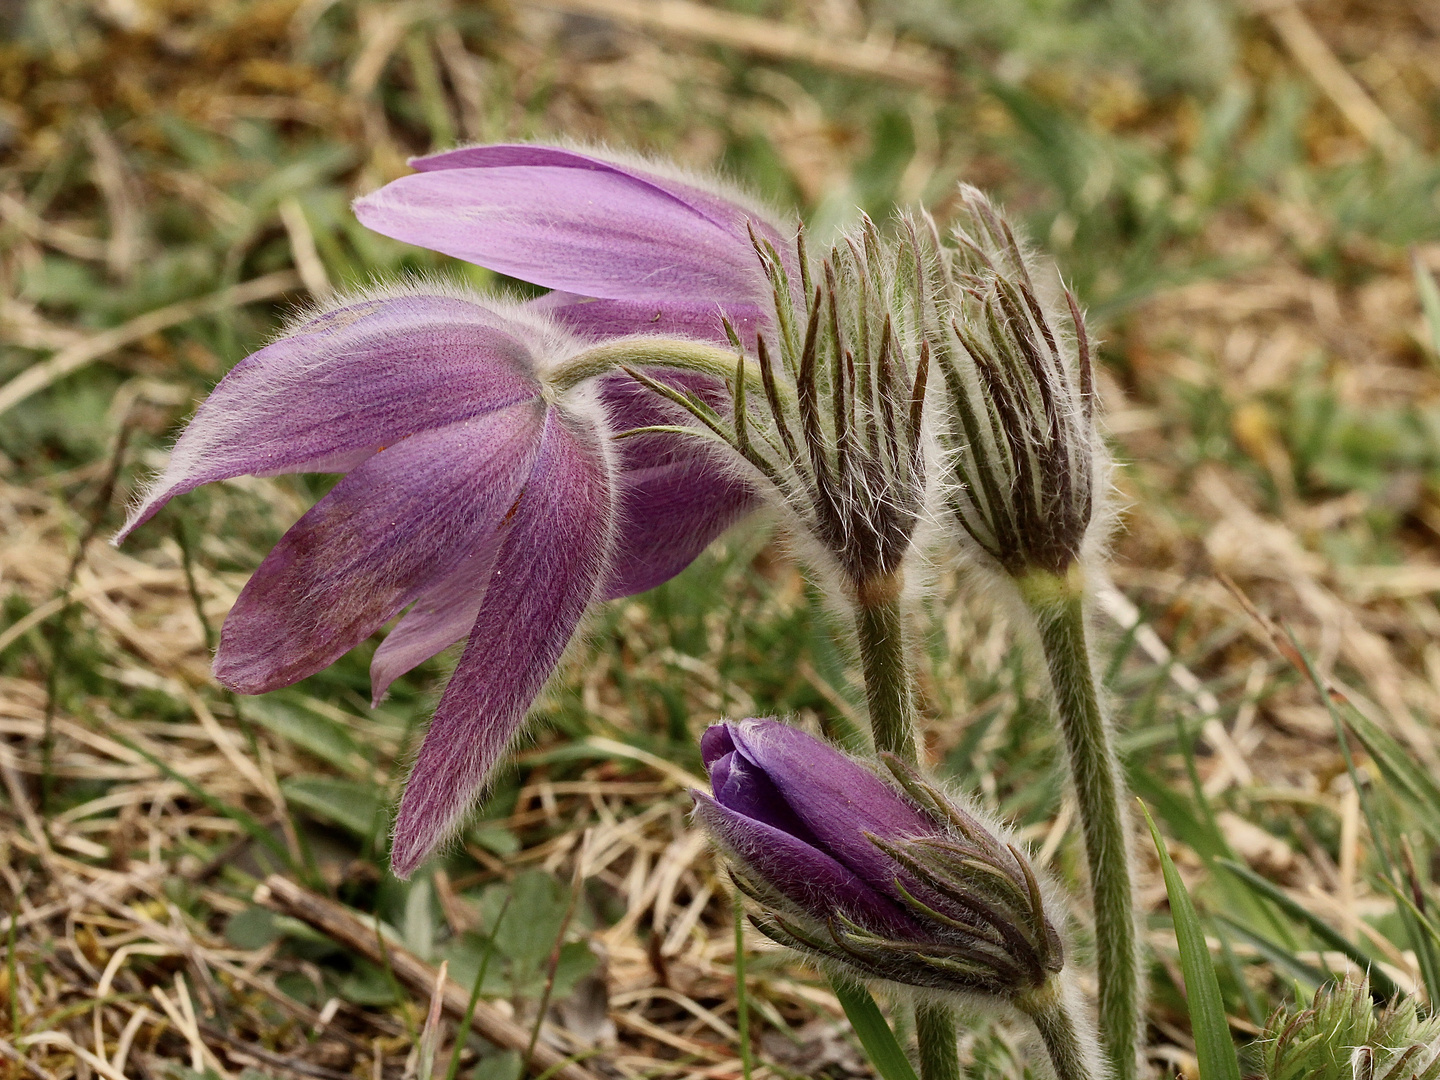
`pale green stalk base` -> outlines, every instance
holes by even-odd
[[[857,635],[863,670],[873,740],[877,751],[893,753],[911,764],[918,762],[918,736],[909,664],[905,646],[899,574],[864,589],[855,606]]]
[[[918,1004],[915,1011],[918,1054],[921,1080],[961,1080],[955,1021],[951,1009],[939,1004]]]
[[[1058,1080],[1096,1080],[1093,1063],[1079,1035],[1080,1029],[1067,1007],[1056,979],[1052,979],[1043,986],[1031,992],[1017,996],[1015,1003],[1036,1025],[1045,1046]]]
[[[1078,566],[1063,576],[1037,570],[1016,581],[1039,629],[1070,763],[1085,842],[1095,918],[1101,1037],[1115,1080],[1137,1080],[1141,1014],[1138,956],[1129,848],[1122,809],[1118,763],[1099,702],[1087,641],[1083,603],[1083,577]]]

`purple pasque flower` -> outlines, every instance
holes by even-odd
[[[562,391],[546,381],[551,370],[585,345],[526,307],[480,300],[462,291],[431,287],[381,290],[301,320],[276,342],[239,362],[202,405],[173,448],[168,465],[135,506],[117,541],[151,518],[168,500],[203,484],[250,473],[339,472],[345,477],[286,533],[241,592],[224,625],[215,662],[216,678],[238,692],[257,694],[290,684],[331,663],[404,611],[375,653],[370,671],[377,701],[395,678],[462,638],[468,641],[426,736],[399,809],[391,858],[397,874],[411,873],[460,818],[520,725],[592,601],[649,587],[680,569],[734,517],[694,485],[708,466],[690,447],[682,458],[651,442],[625,460],[614,452],[612,432],[650,414],[612,387],[612,408],[593,381]]]
[[[897,783],[893,785],[826,743],[778,721],[752,719],[711,726],[700,744],[715,796],[694,792],[696,816],[730,858],[737,886],[760,905],[753,923],[773,939],[858,974],[941,991],[983,992],[1011,998],[1045,984],[1063,966],[1063,948],[1046,911],[1043,893],[1025,855],[994,826],[987,825],[890,754],[883,759]]]

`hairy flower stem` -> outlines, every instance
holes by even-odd
[[[875,582],[868,582],[859,591],[856,606],[856,626],[874,745],[877,751],[893,753],[911,764],[918,762],[918,738],[910,671],[904,640],[901,594],[901,576],[897,573]]]
[[[1080,1029],[1067,1006],[1057,980],[1052,978],[1042,986],[1015,999],[1015,1005],[1035,1023],[1049,1056],[1058,1080],[1094,1080],[1095,1074],[1094,1065],[1080,1037]]]
[[[902,595],[903,578],[898,573],[867,583],[857,591],[856,620],[873,740],[877,751],[892,753],[913,765],[919,758],[919,733],[909,664],[904,639]],[[924,1003],[916,1006],[916,1035],[921,1079],[926,1080],[961,1080],[953,1011],[939,1003]]]
[[[961,1080],[962,1075],[959,1062],[955,1019],[949,1007],[935,1003],[917,1004],[915,1013],[920,1074],[923,1080]]]
[[[1115,750],[1099,702],[1086,635],[1083,580],[1079,566],[1074,566],[1064,575],[1036,570],[1017,580],[1021,594],[1037,622],[1070,763],[1085,841],[1095,917],[1101,1037],[1115,1080],[1135,1080],[1138,1074],[1137,1050],[1140,1027],[1139,962],[1133,904],[1130,852],[1121,804],[1121,783]]]

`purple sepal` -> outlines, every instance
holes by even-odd
[[[284,535],[243,589],[224,624],[214,667],[217,680],[242,693],[255,694],[286,686],[334,662],[482,547],[513,503],[531,467],[544,410],[539,401],[528,401],[476,418],[412,436],[371,457],[344,478]]]
[[[133,511],[115,540],[122,540],[156,513],[169,499],[211,482],[237,476],[316,471],[348,471],[378,449],[420,431],[447,425],[538,395],[530,354],[499,316],[474,303],[445,296],[415,295],[369,300],[341,307],[301,324],[290,334],[244,359],[231,370],[201,406],[172,451],[167,467]]]
[[[936,825],[882,780],[828,744],[776,720],[747,720],[729,725],[737,752],[753,762],[824,848],[878,890],[894,895],[894,879],[900,875],[899,867],[867,838],[867,833],[892,841],[936,835]]]
[[[669,300],[648,302],[594,298],[556,290],[529,302],[529,307],[544,311],[576,336],[593,342],[637,334],[658,335],[706,340],[724,345],[729,343],[723,320],[728,319],[747,346],[753,348],[760,328],[769,324],[768,310],[753,304],[704,301]]]
[[[611,542],[612,509],[604,454],[593,432],[558,409],[551,409],[536,464],[516,504],[502,525],[505,535],[469,641],[430,726],[402,798],[392,848],[392,866],[397,876],[407,877],[446,836],[471,805],[563,653],[600,582]]]

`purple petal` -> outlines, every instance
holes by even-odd
[[[803,912],[822,922],[839,913],[874,931],[905,938],[915,933],[913,921],[836,859],[799,839],[765,823],[737,813],[697,791],[690,792],[695,801],[695,816],[722,848],[755,877],[797,905]]]
[[[722,756],[733,752],[735,748],[728,721],[709,726],[701,736],[700,747],[703,762],[707,768]]]
[[[448,575],[423,592],[377,648],[371,661],[372,705],[378,705],[395,679],[467,636],[476,621],[492,575],[501,540],[500,533],[492,533],[486,542],[469,551]]]
[[[419,295],[364,301],[328,312],[240,362],[210,394],[177,442],[165,470],[132,513],[116,539],[120,541],[173,497],[207,483],[244,474],[270,475],[304,471],[347,471],[376,450],[420,431],[440,427],[538,395],[530,352],[503,318],[472,302],[441,296]]]
[[[671,194],[618,172],[535,166],[451,169],[404,176],[354,203],[360,222],[380,233],[546,287],[606,298],[654,301],[674,299],[759,302],[765,282],[742,225],[721,225]]]
[[[558,662],[602,576],[610,541],[612,506],[607,467],[598,438],[585,424],[552,408],[538,459],[512,516],[474,630],[427,733],[401,803],[392,850],[393,871],[402,878],[412,872],[463,815],[522,722],[528,708]]]
[[[669,465],[621,474],[618,487],[619,537],[603,597],[609,599],[641,593],[659,585],[683,571],[709,544],[759,505],[758,497],[726,468],[702,452]]]
[[[539,401],[525,401],[492,413],[404,439],[357,467],[288,531],[245,586],[224,625],[215,664],[215,675],[224,685],[244,693],[260,693],[295,682],[329,664],[362,641],[435,582],[452,574],[464,559],[482,550],[514,502],[535,459],[545,409]]]
[[[520,144],[499,144],[460,149],[413,159],[409,163],[421,173],[456,169],[474,169],[539,167],[611,174],[632,182],[635,186],[668,196],[718,225],[731,230],[740,223],[740,235],[745,236],[744,221],[753,221],[757,231],[780,249],[784,248],[778,229],[765,219],[767,215],[736,200],[707,191],[696,185],[668,177],[622,162],[609,160],[558,147]]]
[[[754,304],[675,300],[650,302],[593,298],[556,290],[530,302],[529,306],[545,311],[576,336],[593,341],[638,334],[676,336],[729,344],[721,316],[727,317],[745,342],[753,348],[759,328],[770,325],[765,309]]]
[[[937,827],[890,786],[828,744],[786,724],[772,720],[747,720],[731,725],[736,750],[764,772],[784,800],[813,833],[822,847],[877,889],[890,890],[899,867],[864,836],[867,832],[887,840],[936,835]]]
[[[647,591],[681,572],[724,531],[759,505],[759,497],[707,444],[692,436],[656,433],[618,440],[619,470],[618,502],[620,522],[615,554],[604,596],[608,599]],[[614,432],[661,424],[688,423],[688,413],[628,377],[621,375],[606,378],[600,389]],[[655,371],[652,375],[697,394],[718,409],[728,408],[728,393],[718,381],[691,374]]]
[[[738,752],[723,755],[709,770],[715,800],[727,809],[780,830],[813,846],[819,846],[814,835],[794,813],[762,771]]]

